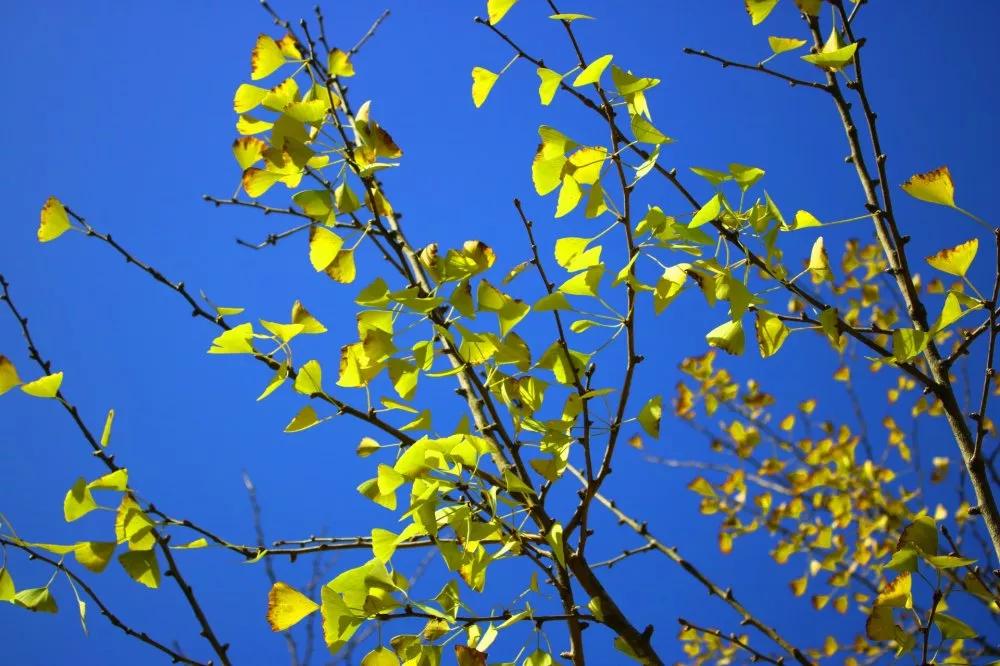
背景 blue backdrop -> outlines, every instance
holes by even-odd
[[[171,515],[193,518],[236,542],[253,542],[252,522],[240,472],[248,471],[258,488],[269,538],[364,533],[374,524],[392,527],[388,514],[354,491],[373,466],[352,454],[363,429],[344,420],[294,436],[280,432],[302,402],[287,389],[259,404],[253,401],[268,378],[256,363],[204,355],[215,329],[190,317],[182,301],[96,244],[72,234],[42,247],[34,239],[40,204],[53,193],[143,258],[222,304],[246,306],[251,317],[283,321],[294,298],[301,298],[333,335],[301,343],[334,371],[335,347],[354,335],[348,300],[355,289],[338,288],[309,267],[301,237],[258,254],[235,245],[234,236],[259,240],[285,222],[247,210],[215,209],[200,200],[202,193],[229,196],[239,180],[229,147],[235,135],[231,93],[248,78],[248,54],[259,31],[276,31],[255,2],[119,3],[103,1],[9,3],[1,29],[7,101],[0,112],[4,148],[0,197],[3,204],[0,268],[29,319],[41,350],[67,375],[63,388],[98,430],[109,406],[117,411],[112,447],[137,488]],[[486,2],[384,2],[324,3],[336,43],[351,45],[385,6],[393,13],[355,62],[360,75],[351,82],[353,100],[375,99],[375,114],[406,152],[401,168],[384,179],[415,244],[438,240],[446,248],[474,236],[494,246],[504,267],[526,259],[522,232],[509,199],[520,196],[548,239],[583,228],[579,216],[552,223],[553,197],[541,200],[533,193],[528,168],[542,122],[600,142],[599,125],[562,93],[548,110],[538,106],[533,68],[517,65],[499,81],[484,109],[474,110],[469,94],[471,66],[499,69],[511,53],[473,19]],[[635,72],[664,79],[649,96],[657,125],[678,141],[665,149],[664,163],[682,168],[744,162],[766,168],[765,186],[787,214],[802,207],[827,220],[859,215],[863,202],[833,107],[821,95],[682,55],[688,45],[754,62],[767,53],[766,36],[800,34],[801,26],[789,5],[754,31],[737,1],[581,1],[560,9],[594,14],[601,20],[576,24],[588,58],[608,52]],[[985,0],[963,3],[882,0],[866,6],[857,30],[871,38],[864,57],[894,186],[915,172],[950,164],[964,208],[987,214],[995,175],[997,84],[994,40],[1000,5]],[[828,610],[818,614],[786,590],[806,565],[774,566],[762,536],[738,541],[733,555],[718,555],[713,519],[698,518],[697,499],[683,488],[692,475],[648,464],[626,446],[607,489],[625,507],[747,601],[751,608],[805,646],[818,646],[830,632],[849,640],[860,628]],[[51,541],[107,538],[108,514],[65,526],[60,499],[76,478],[101,474],[71,422],[57,406],[13,391],[0,401],[0,509],[26,539]],[[263,621],[267,582],[259,565],[244,565],[225,552],[202,550],[180,554],[182,564],[236,663],[284,663],[286,644]],[[88,639],[76,625],[71,592],[60,582],[55,589],[63,612],[53,617],[0,606],[3,662],[9,664],[158,663],[159,655],[114,629],[91,609]],[[607,572],[606,578],[638,625],[653,622],[662,656],[680,659],[675,620],[678,615],[733,629],[739,620],[665,559],[646,555]],[[655,319],[644,315],[637,335],[652,361],[640,367],[635,395],[672,394],[679,358],[704,351],[703,334],[723,316],[691,301]],[[848,411],[842,394],[815,395],[837,363],[807,335],[796,335],[763,371],[753,353],[725,364],[744,379],[753,373],[788,406],[809,395],[820,398],[820,416],[837,419]],[[123,618],[198,657],[208,654],[174,585],[142,589],[113,565],[95,583]],[[970,222],[949,211],[900,198],[900,212],[916,258],[977,233]],[[503,26],[556,70],[573,66],[561,29],[541,2],[525,0],[506,18]],[[706,456],[705,442],[672,418],[647,452],[681,458]],[[0,348],[28,378],[34,376],[13,318],[0,312]],[[48,573],[13,555],[15,579],[21,587],[43,583]],[[635,542],[631,534],[602,519],[597,532],[613,550]],[[848,236],[870,237],[867,226],[846,225],[829,231],[826,244],[836,252]],[[300,585],[310,576],[309,563],[278,563],[280,577]],[[924,438],[926,460],[953,446],[932,428]],[[860,387],[876,418],[884,401],[883,383]],[[657,184],[649,201],[684,212],[676,195]],[[275,4],[288,17],[311,16],[312,3],[286,1]],[[594,639],[595,663],[618,663],[622,656]],[[419,582],[421,594],[433,595],[441,579]],[[352,566],[362,554],[332,561],[334,569]],[[886,445],[876,420],[876,450]]]

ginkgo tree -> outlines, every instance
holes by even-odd
[[[0,599],[33,612],[56,612],[64,580],[84,622],[92,605],[116,627],[177,663],[232,663],[229,648],[182,572],[189,550],[215,547],[251,564],[351,550],[366,554],[362,565],[341,568],[310,590],[276,578],[260,606],[273,630],[291,636],[306,622],[321,621],[323,643],[336,656],[365,644],[364,666],[593,663],[595,645],[613,644],[622,660],[664,664],[663,646],[676,639],[690,663],[867,663],[909,655],[919,664],[1000,664],[1000,526],[996,426],[987,414],[991,398],[1000,393],[994,353],[1000,330],[1000,229],[958,206],[951,173],[943,166],[892,184],[863,76],[864,40],[854,30],[865,3],[843,0],[745,0],[744,8],[770,54],[753,63],[687,48],[696,57],[793,85],[788,94],[823,94],[837,112],[860,189],[861,215],[826,221],[805,210],[785,214],[763,188],[764,169],[734,162],[723,169],[668,166],[669,130],[654,124],[646,93],[662,82],[607,53],[589,58],[577,26],[600,18],[561,11],[553,0],[540,3],[567,38],[560,51],[542,56],[505,29],[504,17],[533,3],[489,0],[477,24],[511,51],[497,71],[471,63],[471,103],[483,107],[511,68],[531,67],[538,76],[538,149],[523,165],[552,218],[575,217],[574,233],[540,246],[536,224],[516,197],[511,210],[523,229],[525,257],[501,257],[482,239],[413,245],[383,177],[406,178],[404,150],[378,121],[378,99],[359,103],[348,94],[348,80],[364,73],[354,60],[377,26],[349,51],[334,47],[322,15],[293,24],[264,3],[278,29],[255,39],[248,78],[234,93],[239,194],[208,201],[297,218],[298,225],[275,230],[259,247],[300,241],[303,259],[335,289],[349,290],[356,306],[351,327],[328,327],[298,300],[283,321],[260,319],[247,307],[219,307],[148,263],[56,195],[42,203],[37,236],[41,243],[94,239],[177,296],[214,332],[205,339],[208,354],[249,358],[261,366],[259,401],[286,390],[301,402],[284,429],[289,435],[354,419],[369,428],[354,453],[370,464],[370,476],[357,486],[358,502],[371,502],[398,517],[399,528],[244,546],[191,518],[169,515],[131,483],[127,466],[114,455],[114,409],[95,422],[78,410],[54,364],[35,346],[26,311],[4,278],[1,298],[27,344],[0,357],[0,394],[18,390],[68,413],[96,461],[63,495],[64,517],[73,524],[112,501],[114,519],[88,521],[79,541],[62,544],[40,538],[10,510],[0,526]],[[689,484],[726,555],[746,534],[766,534],[773,560],[798,572],[777,584],[782,594],[809,598],[814,611],[852,615],[856,631],[811,646],[762,619],[767,601],[745,599],[664,541],[614,498],[608,480],[624,446],[649,452],[668,417],[710,441],[711,458],[686,462],[649,455],[650,463],[699,470]],[[859,369],[891,377],[884,426],[888,444],[877,452],[864,417],[819,420],[815,398],[783,406],[759,380],[740,380],[724,366],[729,355],[760,356],[760,370],[782,362],[781,349],[791,335],[812,335],[817,349],[839,360],[829,386],[855,400]],[[636,617],[602,571],[647,551],[672,561],[714,598],[709,621],[683,616],[676,638],[659,617]],[[198,656],[126,623],[100,596],[98,573],[117,565],[143,587],[177,586],[206,644]],[[681,307],[706,309],[717,323],[704,331],[705,354],[676,360],[684,379],[657,395],[637,395],[635,378],[645,360],[636,327]],[[940,484],[953,464],[960,476],[954,505],[932,506],[910,481],[915,442],[887,410],[904,406],[913,422],[940,418],[954,442],[954,457],[935,457],[927,481]],[[908,256],[906,228],[892,208],[900,193],[951,209],[956,237],[927,259]],[[437,595],[419,596],[400,552],[427,550],[440,565]],[[491,568],[505,562],[521,563],[525,577],[514,601],[498,607],[489,594]],[[594,126],[587,138],[568,136],[553,109],[564,105],[582,109]],[[772,10],[799,13],[801,36],[760,34]],[[613,533],[593,532],[594,512],[604,512],[634,532],[634,544],[622,549]],[[839,252],[824,241],[824,227],[848,223],[865,228]],[[326,336],[334,355],[303,359],[299,336]],[[26,582],[17,554],[51,567],[49,582]],[[436,406],[446,393],[456,393],[462,416],[453,423]],[[802,78],[779,68],[796,57],[812,68]],[[984,263],[993,281],[977,285],[969,272]],[[809,237],[812,249],[803,257],[791,237]],[[572,59],[565,72],[545,65],[560,56]]]

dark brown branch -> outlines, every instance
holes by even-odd
[[[0,544],[17,548],[27,553],[29,559],[41,561],[60,571],[69,578],[95,603],[101,614],[114,626],[122,631],[127,635],[149,645],[170,657],[172,663],[181,663],[196,666],[209,666],[190,659],[149,636],[146,632],[133,629],[118,617],[100,598],[90,585],[60,561],[49,558],[21,542],[0,536]]]
[[[693,55],[711,60],[720,63],[723,68],[733,67],[762,73],[785,81],[792,86],[798,86],[816,89],[825,92],[829,92],[828,86],[818,82],[810,81],[793,77],[767,67],[761,63],[753,64],[740,63],[713,54],[703,49],[684,48],[683,53]]]
[[[765,662],[781,666],[783,661],[768,656],[756,650],[734,633],[725,634],[719,629],[712,629],[699,626],[683,618],[678,618],[679,624],[685,629],[689,629],[713,635],[720,639],[728,642],[749,653],[753,662]]]

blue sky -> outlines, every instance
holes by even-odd
[[[215,330],[190,316],[180,300],[95,244],[73,235],[42,247],[34,239],[39,207],[53,193],[136,253],[221,304],[245,306],[253,317],[282,321],[296,297],[344,340],[355,334],[345,311],[353,294],[311,271],[301,237],[258,254],[235,245],[235,236],[258,241],[284,223],[249,211],[211,208],[200,195],[231,195],[240,176],[229,149],[235,135],[231,93],[248,78],[249,53],[257,34],[273,27],[254,1],[206,3],[35,2],[10,5],[1,28],[9,100],[0,111],[5,153],[0,188],[5,207],[0,265],[44,352],[66,374],[65,389],[96,429],[110,406],[117,410],[113,446],[137,488],[171,514],[196,518],[234,541],[251,542],[254,534],[240,472],[247,469],[258,488],[269,538],[366,533],[374,523],[390,527],[392,518],[354,492],[373,465],[352,455],[363,429],[345,420],[292,437],[280,432],[301,402],[287,389],[260,404],[253,401],[267,379],[258,364],[204,355]],[[476,236],[495,248],[504,267],[526,259],[522,230],[509,200],[520,196],[545,241],[576,232],[583,219],[550,220],[556,202],[535,196],[528,171],[540,123],[601,141],[594,119],[561,94],[551,108],[538,107],[533,68],[519,63],[500,80],[483,109],[472,108],[469,73],[474,64],[497,70],[511,57],[508,49],[471,19],[486,3],[384,1],[380,3],[327,3],[328,27],[338,45],[351,46],[385,6],[393,13],[357,60],[352,99],[374,99],[373,112],[406,152],[402,167],[385,179],[414,245],[437,240],[447,247]],[[658,127],[676,139],[662,159],[677,168],[747,163],[767,169],[766,190],[788,212],[805,207],[824,220],[859,215],[862,201],[833,107],[820,95],[681,55],[686,45],[754,62],[768,53],[766,35],[800,33],[795,13],[785,6],[755,31],[737,2],[629,2],[581,0],[561,10],[587,12],[600,20],[578,26],[587,57],[611,52],[632,70],[664,79],[649,98]],[[989,214],[997,143],[994,32],[1000,5],[982,0],[964,5],[917,0],[908,3],[872,2],[857,29],[871,38],[864,55],[893,183],[942,164],[951,166],[962,207]],[[812,647],[844,623],[830,612],[817,615],[783,585],[805,566],[775,568],[761,539],[746,540],[728,558],[717,555],[714,521],[697,518],[697,501],[683,488],[692,475],[645,464],[632,449],[623,449],[608,491],[780,628]],[[72,424],[56,406],[12,392],[0,401],[0,509],[29,540],[68,541],[104,533],[107,515],[65,526],[60,499],[77,477],[101,474]],[[244,565],[223,552],[184,553],[182,563],[237,663],[280,663],[286,647],[263,622],[267,582],[260,566]],[[1,606],[5,662],[15,664],[146,662],[155,656],[91,613],[89,639],[78,628],[68,588],[56,587],[64,613],[44,617]],[[674,618],[682,613],[733,629],[739,621],[664,559],[646,555],[606,574],[638,624],[656,623],[656,645],[666,659],[680,658]],[[725,316],[692,303],[639,326],[651,360],[639,374],[636,395],[671,394],[679,358],[704,351],[703,334]],[[156,593],[139,587],[113,566],[95,582],[121,616],[200,657],[205,653],[179,596],[168,583]],[[791,404],[821,387],[837,362],[804,334],[763,369],[753,354],[727,365],[742,377],[766,374],[766,387]],[[917,258],[977,232],[956,214],[899,198],[899,212]],[[573,65],[560,30],[540,3],[524,0],[502,24],[526,47],[563,72]],[[704,443],[674,420],[649,452],[681,459],[707,455]],[[0,351],[31,375],[15,322],[0,317]],[[684,211],[676,195],[656,184],[642,201]],[[612,552],[632,537],[605,520],[597,528]],[[20,586],[44,582],[47,574],[18,560],[13,570]],[[327,336],[304,348],[334,368],[334,341]],[[299,585],[309,576],[308,564],[278,563],[281,577]],[[827,418],[846,412],[842,394],[816,395]],[[279,1],[275,7],[289,18],[312,15],[312,3]],[[832,228],[829,248],[870,230],[849,225]],[[950,450],[951,443],[929,428],[924,458]],[[880,405],[884,383],[862,386],[865,403]],[[344,555],[332,566],[345,569],[358,559]],[[595,639],[595,654],[618,659]],[[419,583],[432,596],[437,579]]]

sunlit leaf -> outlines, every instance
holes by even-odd
[[[275,40],[268,35],[260,34],[255,46],[251,54],[251,80],[258,80],[266,77],[282,66],[287,60]]]
[[[290,433],[299,432],[309,428],[318,424],[320,421],[313,407],[307,404],[297,413],[285,428],[283,432]]]
[[[928,172],[914,175],[902,185],[902,189],[911,196],[923,201],[952,207],[956,207],[954,198],[955,188],[948,166],[943,166]]]
[[[477,108],[481,107],[488,97],[500,75],[484,68],[476,66],[472,70],[472,96],[474,104]]]
[[[42,398],[55,398],[59,390],[64,377],[61,371],[56,373],[47,375],[31,382],[25,383],[20,386],[21,390],[25,393],[32,396]]]
[[[160,579],[160,571],[155,550],[134,550],[119,555],[118,559],[121,565],[132,579],[150,588],[155,589],[159,587]]]
[[[943,272],[961,277],[965,276],[978,251],[979,242],[977,237],[953,247],[945,249],[927,258],[927,262],[933,267]]]
[[[516,4],[518,0],[487,0],[487,10],[489,23],[492,25],[497,25],[512,7]]]
[[[599,83],[600,78],[604,71],[611,62],[613,58],[613,54],[608,54],[598,58],[593,61],[582,71],[578,75],[573,82],[573,87],[578,87],[590,84],[595,84]]]
[[[765,20],[777,4],[778,0],[744,0],[746,10],[749,15],[754,26],[758,25]]]
[[[770,36],[768,40],[773,53],[778,54],[794,50],[803,46],[807,43],[806,40],[801,39]]]
[[[55,196],[50,196],[43,205],[40,215],[40,224],[37,233],[37,237],[40,242],[48,242],[56,239],[71,228],[67,212],[62,203]]]
[[[14,365],[7,357],[0,355],[0,396],[22,383]]]
[[[283,631],[293,626],[310,614],[320,609],[320,606],[309,598],[283,582],[275,582],[268,595],[267,621],[273,631]]]

